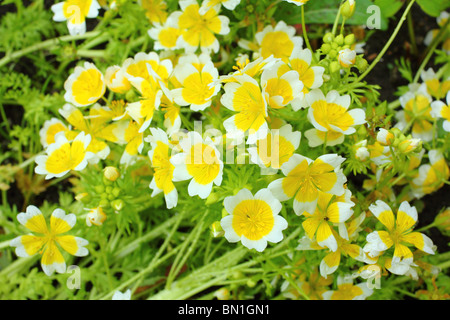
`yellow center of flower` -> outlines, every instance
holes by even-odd
[[[214,92],[214,88],[209,88],[209,84],[212,82],[213,78],[211,74],[204,72],[199,73],[194,73],[189,76],[184,80],[183,84],[184,88],[183,87],[182,94],[183,98],[186,102],[195,104],[200,105],[206,103],[211,96],[212,96]]]
[[[318,100],[312,104],[313,114],[314,118],[317,122],[320,125],[328,130],[333,131],[330,125],[337,127],[344,131],[354,124],[354,120],[351,115],[346,112],[347,110],[343,107],[334,103],[328,103],[324,100]]]
[[[291,54],[294,47],[294,43],[292,41],[286,33],[282,31],[274,31],[266,34],[261,43],[261,54],[263,58],[268,58],[271,54],[276,58],[281,58],[283,61],[287,62]]]
[[[310,202],[317,199],[318,193],[319,190],[325,192],[331,190],[337,181],[337,176],[332,166],[318,159],[309,166],[307,160],[304,160],[291,171],[283,180],[282,185],[284,193],[290,198],[295,196],[295,199],[300,202]]]
[[[204,185],[211,183],[218,175],[220,171],[220,166],[219,161],[215,154],[215,150],[211,146],[201,143],[197,143],[191,147],[191,149],[187,157],[187,163],[186,165],[188,173],[193,177],[197,183]]]
[[[162,30],[161,30],[158,36],[159,41],[163,47],[167,48],[174,48],[176,45],[177,40],[180,33],[179,29],[171,27],[169,27]]]
[[[50,173],[57,174],[65,171],[74,169],[82,162],[85,157],[85,153],[84,143],[81,141],[74,141],[72,144],[68,143],[63,144],[60,148],[51,153],[48,158],[46,164],[46,170]]]
[[[232,227],[238,236],[244,235],[248,240],[259,240],[271,232],[274,226],[275,220],[270,206],[264,200],[258,200],[253,199],[249,200],[245,200],[239,203],[235,208],[232,214],[233,214]]]
[[[214,9],[210,8],[204,15],[200,15],[199,10],[199,4],[192,4],[186,8],[184,12],[180,16],[178,21],[180,29],[184,30],[182,34],[183,38],[189,45],[194,46],[208,47],[212,45],[216,39],[214,35],[215,34],[220,32],[222,27],[221,20],[218,18],[217,13]]]
[[[72,89],[72,93],[75,101],[82,105],[87,105],[91,104],[95,102],[103,95],[104,87],[104,83],[102,79],[102,74],[97,70],[92,68],[81,72],[78,78],[73,82]]]
[[[234,109],[240,113],[235,116],[235,125],[240,130],[245,131],[251,128],[256,131],[265,121],[265,106],[262,94],[258,86],[249,82],[245,82],[236,91],[234,95],[233,102]]]

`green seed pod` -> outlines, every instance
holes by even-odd
[[[335,73],[333,72],[338,72],[340,69],[340,65],[337,61],[333,61],[332,63],[331,61],[330,68],[330,72]]]
[[[330,51],[328,55],[331,59],[335,59],[336,58],[338,54],[337,50],[334,49],[330,50]]]

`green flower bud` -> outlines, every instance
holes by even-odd
[[[332,49],[328,54],[328,55],[331,59],[335,59],[337,57],[338,53],[338,51],[334,49]]]
[[[339,46],[337,43],[338,42],[332,42],[331,44],[331,48],[334,49],[336,49],[337,50]]]
[[[112,208],[116,211],[121,211],[125,204],[124,201],[120,199],[117,199],[111,202],[111,204]]]
[[[358,69],[360,72],[364,72],[368,67],[368,63],[366,59],[362,58],[361,56],[357,56],[356,59],[355,65]]]
[[[340,69],[340,64],[336,61],[334,61],[330,63],[330,71],[331,73],[338,72]]]
[[[347,19],[348,19],[352,17],[355,11],[355,0],[348,0],[341,6],[340,11],[341,15]]]
[[[109,201],[106,199],[102,199],[101,201],[100,199],[99,206],[99,207],[108,208],[110,205],[110,201]]]
[[[344,36],[341,34],[340,34],[335,38],[334,42],[338,44],[336,45],[342,46],[344,43]]]
[[[355,36],[354,34],[350,34],[345,37],[344,42],[346,45],[350,45],[350,46],[354,44],[355,42]]]
[[[105,190],[104,186],[102,185],[98,185],[94,187],[95,192],[98,194],[100,194],[104,192]]]
[[[321,47],[322,53],[327,54],[328,54],[331,49],[331,45],[327,43],[323,43]]]
[[[334,38],[334,35],[330,32],[326,34],[323,37],[323,42],[328,43],[329,43],[333,42]]]
[[[121,189],[116,187],[114,188],[113,188],[111,193],[114,197],[115,198],[116,198],[120,195],[121,191]]]

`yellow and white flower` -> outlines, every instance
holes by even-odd
[[[282,231],[288,227],[287,221],[279,214],[282,207],[281,203],[274,197],[268,189],[261,189],[254,196],[249,190],[244,188],[239,191],[236,195],[224,198],[224,205],[225,209],[229,214],[221,219],[221,225],[225,233],[225,238],[232,243],[241,241],[244,246],[250,249],[255,249],[260,252],[264,250],[267,246],[267,242],[278,243],[283,239]]]
[[[263,71],[261,77],[261,84],[268,106],[276,109],[283,108],[294,100],[301,92],[303,88],[303,84],[299,79],[299,74],[294,70],[290,70],[279,76],[279,69],[286,64],[280,61],[272,67]]]
[[[332,90],[325,96],[320,89],[316,89],[309,92],[306,96],[307,101],[310,106],[308,110],[308,118],[309,120],[317,130],[325,132],[335,132],[347,135],[356,132],[355,126],[366,123],[364,110],[358,108],[354,109],[348,110],[351,100],[349,95],[340,96],[337,91]]]
[[[301,48],[303,44],[303,38],[299,36],[295,36],[296,32],[295,28],[287,25],[284,21],[279,21],[275,27],[268,25],[261,31],[255,34],[255,38],[260,48],[260,54],[264,59],[270,57],[271,55],[275,58],[278,58],[287,63],[295,47]]]
[[[347,49],[340,50],[338,56],[338,61],[341,66],[345,68],[351,67],[351,66],[355,64],[356,58],[356,52],[353,50],[346,48]]]
[[[85,239],[69,235],[63,235],[67,232],[72,229],[76,222],[76,216],[72,213],[66,215],[62,209],[55,209],[52,213],[50,220],[50,228],[47,227],[47,223],[42,212],[36,207],[31,205],[27,207],[26,212],[18,213],[17,219],[21,224],[32,232],[34,232],[27,235],[19,236],[10,241],[10,245],[16,248],[15,251],[18,257],[27,257],[32,256],[38,252],[42,254],[41,263],[42,268],[45,274],[50,276],[55,272],[62,273],[66,273],[66,264],[63,256],[58,248],[57,244],[65,251],[72,255],[80,257],[88,255],[88,250],[84,247],[89,243]]]
[[[104,94],[106,90],[106,85],[103,74],[99,71],[93,63],[85,62],[83,66],[76,66],[73,73],[68,78],[64,84],[64,87],[66,91],[64,97],[66,101],[78,107],[87,106],[92,104],[99,100]]]
[[[124,70],[125,76],[130,82],[139,80],[138,78],[149,80],[156,77],[153,75],[156,74],[163,83],[167,86],[168,84],[168,80],[173,70],[173,65],[171,59],[160,59],[159,55],[155,52],[146,53],[142,52],[138,52],[133,58],[127,58],[123,63],[122,67]]]
[[[229,109],[238,113],[225,120],[223,124],[227,132],[232,135],[243,135],[248,132],[247,144],[255,143],[257,139],[261,139],[265,137],[269,130],[266,120],[267,114],[267,103],[258,82],[253,78],[245,74],[233,76],[233,79],[237,82],[230,82],[225,84],[224,88],[225,92],[221,98],[222,105]]]
[[[140,124],[139,132],[145,131],[150,125],[154,115],[155,111],[159,109],[163,92],[168,90],[149,64],[147,64],[149,75],[146,79],[142,78],[132,78],[130,81],[134,88],[136,88],[140,94],[140,100],[128,104],[126,108],[126,112],[135,122]]]
[[[278,169],[286,162],[290,159],[299,146],[301,137],[301,132],[297,131],[292,131],[292,127],[290,124],[286,124],[279,129],[272,129],[265,138],[256,141],[256,147],[249,147],[248,152],[250,155],[250,160],[264,168],[269,167],[274,169]]]
[[[107,68],[105,72],[105,82],[108,89],[116,93],[122,94],[125,93],[132,88],[131,84],[125,76],[125,70],[119,66],[115,65]]]
[[[202,111],[211,105],[212,99],[219,91],[222,85],[218,81],[219,74],[213,63],[210,59],[208,55],[203,54],[201,57],[190,55],[181,59],[174,70],[174,75],[182,87],[171,90],[174,102],[181,106],[185,106],[189,105],[191,110],[196,111]]]
[[[402,202],[399,207],[395,218],[390,206],[381,200],[377,200],[374,204],[370,205],[369,209],[372,213],[387,229],[387,231],[382,230],[378,231],[374,231],[366,237],[367,243],[363,249],[372,258],[394,246],[394,252],[392,260],[392,264],[403,262],[410,264],[413,262],[413,254],[406,244],[411,244],[421,251],[431,254],[435,253],[433,244],[431,239],[423,233],[417,232],[412,232],[413,228],[417,221],[417,211],[415,207],[411,207],[407,201]]]
[[[307,236],[311,239],[315,238],[319,246],[328,248],[334,252],[338,250],[338,244],[336,238],[333,233],[332,224],[339,224],[343,223],[352,216],[353,212],[352,208],[355,204],[352,202],[346,202],[341,199],[337,200],[334,199],[334,195],[327,193],[319,192],[315,211],[311,214],[307,212],[303,213],[306,218],[302,224]]]
[[[345,159],[337,154],[329,154],[323,155],[314,160],[308,158],[298,154],[294,154],[289,160],[280,167],[285,177],[277,179],[270,183],[268,187],[277,199],[284,201],[294,198],[294,212],[298,215],[302,215],[305,211],[311,214],[315,212],[320,191],[339,196],[344,194],[345,190],[344,185],[346,178],[340,166]]]
[[[305,96],[311,89],[317,89],[323,85],[323,79],[324,67],[311,65],[312,57],[311,51],[307,48],[303,49],[300,47],[295,47],[287,63],[277,70],[279,76],[291,70],[296,70],[303,85],[301,93],[291,101],[291,105],[294,111],[307,107]]]
[[[110,152],[110,148],[107,142],[121,143],[119,136],[120,127],[120,123],[109,123],[110,118],[106,115],[109,110],[96,104],[89,109],[89,116],[85,117],[79,108],[77,108],[70,104],[66,104],[58,111],[72,127],[72,130],[66,132],[65,136],[69,139],[76,136],[80,132],[90,135],[91,141],[86,151],[92,152],[95,156],[89,159],[89,163],[96,163],[101,159],[106,159]]]
[[[399,100],[403,109],[396,113],[397,122],[395,127],[401,130],[403,130],[409,126],[411,127],[411,134],[413,138],[418,138],[426,142],[433,140],[433,119],[431,115],[431,105],[432,99],[427,90],[425,82],[420,85],[418,84],[409,84],[409,91],[400,96]]]
[[[150,29],[148,31],[149,36],[155,41],[153,46],[154,50],[173,50],[178,49],[177,44],[178,37],[181,35],[181,31],[178,26],[178,19],[181,12],[175,11],[168,17],[164,24],[154,23],[153,27]]]
[[[224,35],[230,33],[229,22],[229,18],[218,14],[221,5],[217,5],[210,7],[206,10],[200,10],[199,4],[194,0],[183,0],[178,2],[183,12],[178,16],[178,27],[183,31],[177,41],[177,47],[186,49],[186,52],[195,52],[199,47],[203,51],[209,51],[218,52],[220,45],[215,35]]]
[[[55,142],[49,145],[46,149],[46,155],[40,155],[36,157],[35,161],[37,165],[34,171],[38,174],[46,175],[44,179],[50,179],[54,177],[61,177],[63,176],[72,170],[79,171],[83,170],[87,166],[89,158],[93,157],[92,153],[87,151],[91,138],[89,134],[86,136],[84,132],[80,132],[71,142],[67,139],[64,132],[61,132],[55,135]]]
[[[169,209],[174,208],[177,204],[178,198],[178,194],[174,184],[172,181],[173,177],[174,165],[170,162],[171,154],[171,146],[166,133],[161,128],[150,128],[152,135],[146,138],[146,142],[150,142],[152,148],[148,153],[151,163],[151,165],[154,171],[153,178],[149,186],[153,191],[151,196],[153,197],[162,192],[163,192],[165,199],[167,208]]]
[[[223,163],[219,152],[210,138],[203,140],[200,134],[196,132],[189,132],[186,137],[179,142],[182,152],[176,154],[171,157],[170,161],[175,167],[173,173],[173,181],[181,181],[191,179],[188,188],[188,193],[190,197],[197,195],[202,199],[206,199],[212,191],[213,184],[218,186],[222,184],[223,167]]]
[[[337,270],[340,264],[342,256],[350,257],[358,261],[364,261],[365,256],[363,250],[360,246],[355,243],[352,243],[358,235],[358,229],[361,224],[365,218],[365,214],[363,213],[358,217],[350,221],[347,228],[348,232],[348,239],[343,238],[339,235],[332,229],[335,238],[337,242],[337,250],[333,252],[328,253],[322,260],[319,267],[321,275],[326,278]]]
[[[83,34],[86,32],[86,25],[85,18],[96,18],[101,8],[97,0],[68,0],[61,2],[57,3],[51,6],[51,10],[54,12],[53,20],[58,22],[67,21],[67,25],[70,35],[74,35]]]
[[[429,69],[422,71],[421,75],[421,79],[426,85],[428,93],[433,97],[437,99],[443,99],[450,90],[450,77],[445,80],[441,82],[438,76],[431,67]]]
[[[39,135],[40,133],[40,141],[43,147],[45,148],[49,145],[55,142],[55,135],[59,132],[69,130],[69,128],[60,120],[56,118],[51,118],[53,119],[47,120],[45,121],[43,126],[40,130]]]
[[[445,182],[450,176],[450,170],[445,158],[440,150],[433,149],[428,151],[429,164],[424,164],[419,167],[417,175],[414,178],[411,185],[412,189],[412,193],[415,197],[420,198],[437,190],[443,186]]]
[[[444,120],[443,123],[443,128],[446,132],[450,132],[450,91],[448,91],[446,95],[446,104],[442,101],[438,100],[439,101],[433,101],[431,104],[432,112],[431,110],[431,115],[436,118],[441,118]]]

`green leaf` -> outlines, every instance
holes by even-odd
[[[334,0],[325,0],[321,1],[314,1],[308,2],[305,6],[305,24],[333,24],[339,9],[339,3]],[[356,4],[354,15],[344,23],[348,25],[365,25],[368,19],[372,14],[367,12],[367,9],[374,4],[371,0],[359,0]],[[276,14],[278,18],[284,21],[288,24],[297,24],[301,23],[301,7],[288,5],[290,3],[281,3]],[[382,30],[386,30],[388,25],[387,19],[381,11],[381,16],[380,18]]]
[[[403,5],[403,2],[399,0],[374,0],[374,4],[380,7],[383,16],[387,18],[394,16]]]
[[[424,12],[429,15],[433,17],[438,17],[442,11],[444,11],[448,8],[450,7],[450,2],[447,0],[417,0],[417,2]]]

